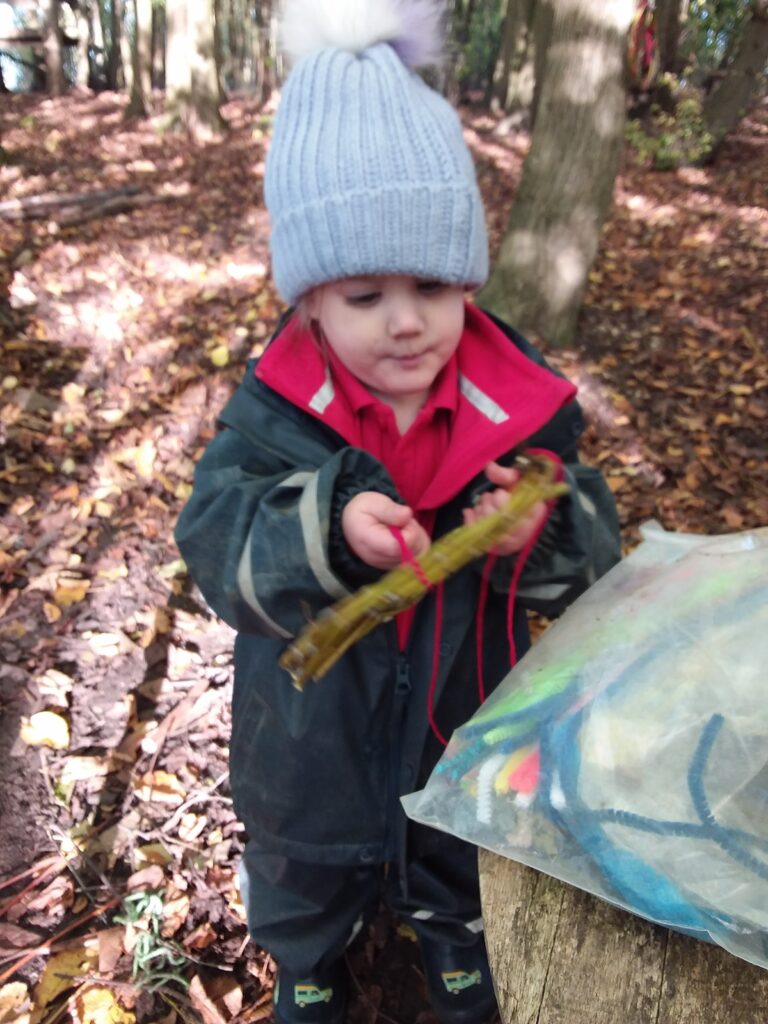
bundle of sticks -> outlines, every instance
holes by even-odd
[[[429,590],[452,575],[475,558],[488,552],[525,517],[537,502],[552,500],[567,492],[569,486],[555,480],[556,466],[550,459],[523,455],[516,462],[522,472],[503,507],[497,511],[474,522],[459,527],[441,537],[415,563],[405,562],[392,570],[375,583],[364,587],[322,611],[289,646],[278,661],[290,675],[295,686],[302,691],[309,679],[321,679],[348,649],[377,626],[422,599]]]

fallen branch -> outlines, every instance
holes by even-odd
[[[136,196],[140,191],[137,185],[129,185],[118,189],[105,189],[87,193],[49,193],[24,199],[12,200],[0,203],[0,217],[12,220],[20,220],[46,216],[52,211],[62,207],[78,206],[103,203],[115,199]]]
[[[108,216],[112,216],[151,204],[170,201],[177,197],[170,195],[149,195],[113,199],[107,201],[92,209],[88,209],[81,213],[66,214],[56,219],[61,227],[66,227],[76,226],[94,219]]]

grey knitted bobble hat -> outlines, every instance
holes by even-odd
[[[296,61],[283,88],[266,165],[265,198],[271,221],[271,249],[274,279],[283,299],[292,304],[316,285],[342,278],[370,274],[404,274],[469,286],[482,285],[488,274],[488,245],[484,214],[473,165],[457,114],[443,97],[428,87],[412,68],[432,61],[439,51],[440,5],[433,0],[286,0],[283,17],[284,48]]]

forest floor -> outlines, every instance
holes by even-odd
[[[248,942],[235,874],[243,834],[232,812],[226,772],[233,633],[207,612],[173,546],[172,527],[190,488],[194,462],[215,431],[215,416],[240,379],[246,357],[260,352],[281,310],[269,280],[268,227],[261,191],[270,114],[235,101],[224,110],[231,129],[225,142],[198,146],[160,132],[154,122],[125,121],[123,99],[107,94],[59,98],[3,97],[2,141],[12,161],[0,169],[0,203],[53,193],[136,189],[140,203],[74,223],[93,207],[52,208],[42,220],[0,220],[0,295],[9,288],[11,308],[1,307],[0,470],[0,1021],[165,1021],[244,1022],[268,1019],[273,964]],[[768,107],[747,118],[710,167],[659,173],[626,160],[590,284],[575,346],[547,354],[577,384],[589,418],[585,457],[602,468],[617,498],[626,548],[637,543],[639,524],[653,517],[669,530],[721,533],[768,525]],[[413,943],[384,914],[349,952],[355,984],[350,1021],[433,1024]],[[529,140],[523,133],[502,134],[494,117],[465,110],[466,137],[476,156],[495,249],[503,232]]]

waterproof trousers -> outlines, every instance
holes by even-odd
[[[448,835],[442,835],[431,851],[410,863],[362,866],[314,865],[267,853],[249,840],[240,867],[241,890],[253,942],[270,953],[279,965],[299,976],[307,976],[334,963],[382,903],[426,939],[458,946],[473,944],[482,929],[476,847]]]

